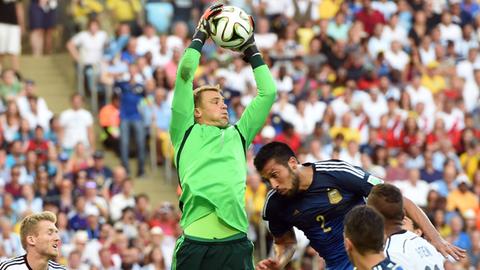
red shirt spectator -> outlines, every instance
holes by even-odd
[[[28,142],[26,152],[33,151],[37,154],[37,158],[43,162],[46,162],[48,159],[49,141],[44,138],[44,134],[43,129],[40,125],[35,128],[35,137]]]
[[[364,0],[363,3],[363,9],[356,14],[356,20],[357,20],[363,23],[365,32],[366,32],[370,35],[372,35],[376,24],[385,24],[385,19],[382,13],[378,11],[373,9],[371,6],[371,1],[369,0]]]
[[[294,129],[293,125],[289,123],[285,123],[283,127],[283,131],[278,135],[275,137],[274,141],[282,142],[286,144],[296,153],[298,153],[298,151],[301,145],[301,139],[299,135],[294,131]]]

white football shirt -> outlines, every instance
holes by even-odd
[[[394,263],[399,264],[402,268],[410,270],[444,270],[444,262],[445,260],[442,254],[437,251],[436,248],[423,238],[412,232],[403,230],[388,237],[385,246],[385,255],[391,259]]]

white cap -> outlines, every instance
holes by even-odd
[[[261,132],[261,135],[263,138],[272,139],[274,138],[276,134],[275,130],[272,126],[268,125],[264,127]]]

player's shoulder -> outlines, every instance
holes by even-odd
[[[278,211],[277,210],[281,209],[282,201],[280,194],[273,189],[267,193],[262,213],[262,216],[264,220],[268,220],[272,218],[272,213],[276,213]]]
[[[4,261],[0,262],[0,270],[4,270],[13,269],[17,268],[18,266],[26,263],[25,256],[26,255],[21,255],[23,256],[19,256],[12,258],[8,259]]]
[[[64,270],[68,269],[64,266],[54,261],[50,260],[48,262],[49,269]]]
[[[346,173],[360,178],[364,178],[365,174],[365,172],[362,168],[352,165],[352,164],[342,160],[334,159],[331,159],[327,160],[323,160],[312,163],[316,173],[324,173],[335,174],[335,172],[340,173]]]

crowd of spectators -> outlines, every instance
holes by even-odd
[[[271,116],[247,153],[248,169],[246,204],[251,226],[249,237],[258,245],[262,232],[261,212],[268,188],[253,167],[252,160],[259,147],[273,140],[288,143],[303,163],[333,158],[350,162],[398,186],[406,196],[422,207],[445,239],[467,250],[468,257],[456,263],[446,262],[446,269],[480,269],[480,59],[478,55],[480,32],[480,3],[475,0],[257,0],[230,0],[230,4],[238,6],[254,16],[256,23],[256,42],[277,83],[278,97]],[[179,213],[173,205],[166,203],[154,208],[146,194],[132,194],[135,181],[127,160],[134,149],[138,163],[136,176],[144,176],[148,139],[157,140],[156,152],[158,165],[171,160],[173,152],[169,139],[170,109],[178,62],[202,11],[211,1],[175,0],[171,1],[149,0],[74,0],[69,7],[77,31],[67,42],[67,50],[84,74],[87,95],[94,88],[103,93],[98,119],[101,130],[100,136],[93,135],[94,117],[83,106],[84,97],[77,94],[72,96],[70,109],[57,116],[50,112],[44,99],[35,94],[35,82],[20,78],[15,70],[3,69],[0,84],[2,106],[0,142],[1,234],[0,257],[10,257],[22,253],[17,233],[19,218],[32,211],[52,210],[58,214],[62,243],[62,258],[71,269],[168,269],[175,239],[181,232],[178,226]],[[218,84],[223,89],[232,123],[236,121],[256,93],[255,83],[249,66],[237,54],[219,48],[209,40],[203,49],[201,64],[196,74],[195,85]],[[121,157],[121,165],[110,170],[104,165],[103,152],[97,150],[98,140]],[[309,269],[319,260],[307,245],[302,259],[294,266]],[[102,15],[109,15],[116,29],[110,33],[102,24]]]

